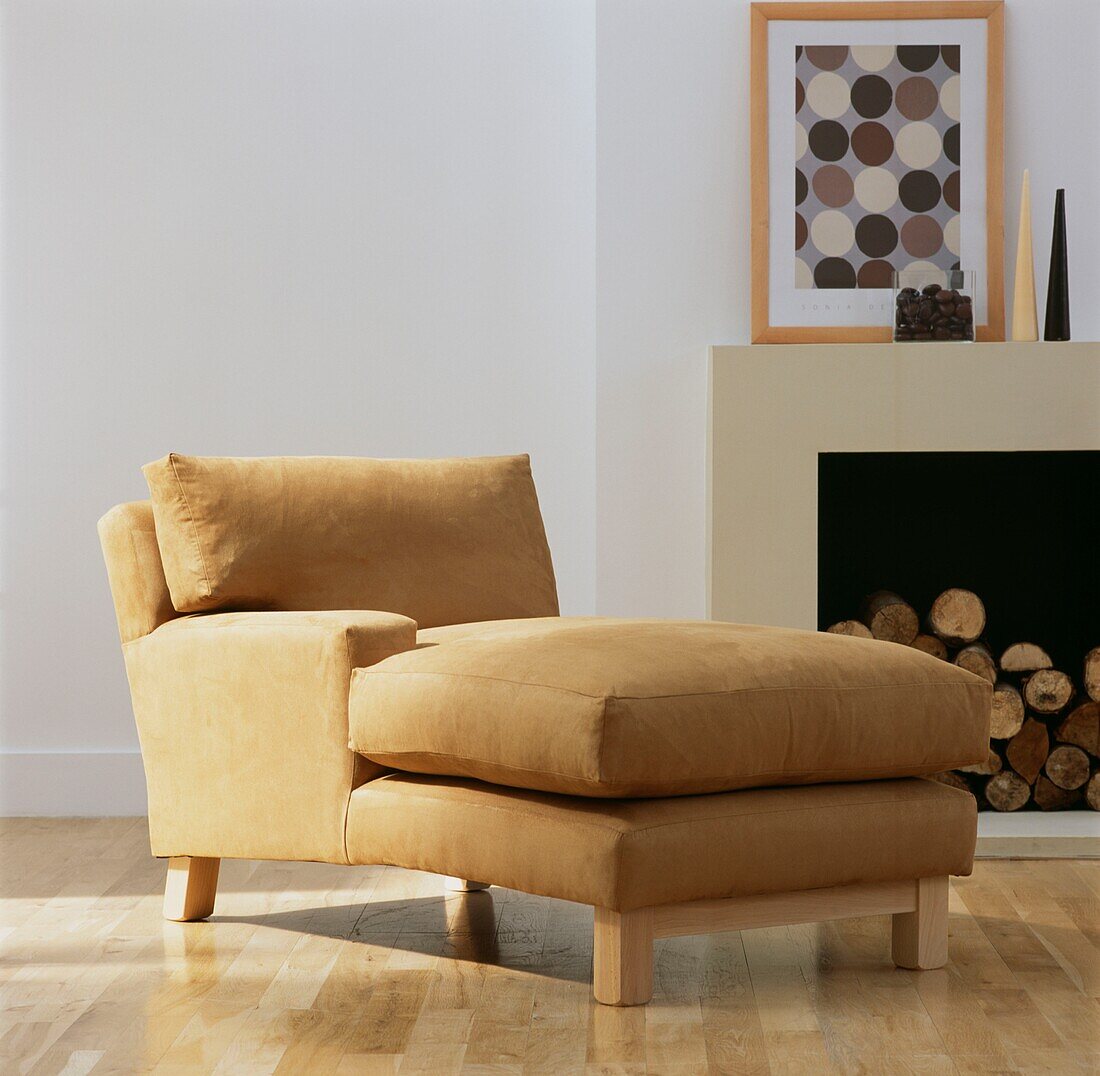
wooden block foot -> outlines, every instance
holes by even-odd
[[[204,919],[213,912],[220,864],[220,858],[194,857],[176,857],[169,859],[164,900],[164,918],[174,921],[192,921]]]
[[[486,890],[490,887],[490,883],[481,882],[472,880],[455,877],[447,877],[445,880],[445,890],[449,892],[465,893],[478,892]]]
[[[593,977],[594,996],[598,1002],[609,1005],[628,1006],[648,1003],[653,994],[653,954],[654,926],[652,909],[646,908],[622,913],[596,907],[594,924]]]
[[[942,967],[948,959],[948,902],[949,880],[945,876],[916,880],[916,907],[914,911],[893,914],[892,923],[892,958],[897,967],[926,970]]]

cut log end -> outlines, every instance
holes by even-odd
[[[1066,790],[1058,787],[1045,776],[1039,775],[1033,790],[1033,797],[1036,804],[1043,811],[1065,810],[1074,806],[1081,800],[1081,790]]]
[[[1060,742],[1074,745],[1095,756],[1100,756],[1100,702],[1090,701],[1083,703],[1072,710],[1061,723],[1057,730],[1056,737]]]
[[[1024,687],[1024,699],[1028,706],[1037,713],[1048,715],[1058,713],[1070,702],[1074,693],[1073,681],[1067,674],[1053,669],[1042,669],[1033,673],[1027,680]]]
[[[927,633],[919,633],[909,645],[940,660],[949,660],[948,648],[944,642],[935,636]]]
[[[1006,750],[1006,759],[1014,771],[1029,785],[1034,784],[1047,759],[1049,751],[1049,737],[1047,727],[1041,722],[1029,717],[1020,730],[1008,743]]]
[[[853,637],[865,638],[869,639],[873,638],[871,630],[865,625],[857,620],[845,620],[833,624],[826,629],[828,633],[838,634]]]
[[[991,684],[996,684],[997,670],[996,664],[988,648],[979,642],[963,647],[956,655],[954,663],[959,667],[983,678]]]
[[[929,774],[928,779],[968,793],[974,795],[966,779],[953,771],[946,771],[930,775]]]
[[[985,787],[985,798],[993,809],[1003,812],[1019,810],[1027,803],[1031,795],[1031,787],[1021,776],[1009,770],[1005,770],[989,779]]]
[[[997,683],[993,690],[990,734],[993,739],[1010,739],[1018,733],[1022,727],[1025,719],[1025,708],[1022,696],[1014,685],[1006,683]]]
[[[1051,751],[1045,766],[1046,775],[1054,785],[1064,790],[1075,790],[1085,785],[1090,779],[1090,764],[1088,755],[1078,747],[1070,745],[1061,745]]]
[[[1084,663],[1083,681],[1086,694],[1095,702],[1100,702],[1100,645],[1090,650],[1086,656]]]
[[[959,772],[981,775],[994,775],[1002,771],[1003,766],[1003,762],[1000,755],[991,749],[988,753],[987,758],[984,762],[975,765],[959,767]]]
[[[962,646],[975,642],[981,635],[985,627],[986,613],[984,605],[979,597],[971,591],[959,588],[952,588],[943,592],[935,599],[928,617],[929,629],[937,636],[950,645]]]
[[[1038,670],[1051,668],[1053,664],[1052,660],[1047,652],[1037,645],[1027,642],[1020,642],[1011,645],[1003,652],[1000,662],[1001,669],[1007,673],[1029,673]]]
[[[1100,770],[1097,773],[1093,774],[1086,786],[1085,793],[1085,800],[1089,808],[1096,811],[1100,811]]]
[[[865,598],[860,613],[860,619],[870,630],[873,637],[877,639],[909,645],[915,639],[919,629],[919,618],[914,608],[897,595],[887,591],[878,591]]]

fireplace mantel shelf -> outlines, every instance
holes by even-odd
[[[817,628],[818,454],[826,452],[945,452],[1100,450],[1100,343],[1015,343],[975,344],[748,345],[711,348],[707,468],[707,614],[716,619],[813,629]],[[984,831],[1012,823],[983,823],[983,836],[1027,839],[1032,826],[1039,837],[1072,836],[1059,830],[1058,816],[1041,816],[1002,833]]]

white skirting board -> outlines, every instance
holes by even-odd
[[[1100,813],[1088,810],[1058,812],[1019,811],[1015,812],[981,812],[978,816],[978,839],[977,856],[985,858],[1100,858]]]
[[[96,817],[103,816],[138,816],[147,814],[146,787],[140,752],[131,751],[0,752],[0,816]]]

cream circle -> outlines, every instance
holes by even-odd
[[[804,155],[808,148],[808,135],[806,130],[802,123],[796,121],[795,140],[795,161],[800,160]]]
[[[812,78],[806,88],[806,100],[815,113],[824,119],[835,119],[843,115],[850,107],[850,89],[847,81],[842,77],[832,72],[821,72]]]
[[[856,175],[854,185],[856,198],[861,207],[873,213],[883,213],[894,205],[898,197],[898,179],[891,171],[880,167],[867,167]]]
[[[939,133],[930,123],[919,121],[906,124],[900,128],[895,138],[895,149],[900,160],[909,167],[915,169],[925,169],[939,159],[942,149],[942,141]]]
[[[861,46],[852,46],[850,50],[851,56],[864,71],[875,72],[885,69],[893,61],[895,54],[895,47],[890,45],[865,45]]]
[[[961,253],[960,249],[961,245],[961,233],[960,216],[955,214],[944,226],[943,233],[945,246],[958,257]]]
[[[842,256],[850,250],[855,240],[854,225],[848,216],[837,210],[825,210],[815,216],[810,227],[810,234],[814,245],[823,255],[837,257]]]
[[[940,274],[944,272],[942,268],[929,261],[921,260],[916,260],[909,263],[904,267],[904,271],[908,272],[910,271],[919,273]],[[933,282],[929,279],[928,283]]]
[[[813,274],[808,264],[802,258],[795,258],[795,289],[811,289],[814,287]]]
[[[956,121],[960,120],[960,77],[955,75],[945,81],[940,91],[940,106],[946,115]]]

